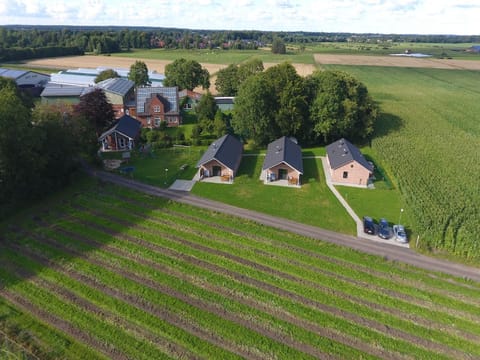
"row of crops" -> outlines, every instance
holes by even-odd
[[[480,245],[478,238],[480,223],[480,182],[478,176],[480,172],[480,127],[479,116],[480,112],[479,91],[480,71],[401,68],[363,67],[346,67],[345,70],[353,73],[366,83],[374,98],[379,101],[383,114],[377,129],[378,136],[372,141],[372,146],[384,164],[388,164],[397,181],[408,206],[415,236],[420,235],[419,246],[431,250],[446,251],[475,261],[480,259]]]
[[[239,219],[117,188],[92,186],[9,227],[0,240],[0,324],[13,323],[29,330],[29,336],[40,342],[32,349],[43,358],[87,358],[146,359],[179,358],[232,359],[385,358],[389,359],[410,358],[460,359],[480,356],[480,284],[429,272],[277,230]],[[11,337],[22,346],[22,338]]]

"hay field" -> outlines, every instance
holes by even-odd
[[[479,70],[480,70],[480,61],[468,60],[441,59],[431,58],[420,58],[397,56],[379,56],[357,55],[325,54],[315,54],[314,56],[316,64],[321,65],[333,64],[344,65],[362,65],[379,66],[402,67],[430,68],[445,69]]]

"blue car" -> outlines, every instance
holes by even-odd
[[[379,220],[379,228],[378,233],[379,237],[383,238],[384,239],[388,239],[392,236],[391,231],[391,229],[387,220],[383,218]]]
[[[365,233],[373,235],[375,234],[375,224],[372,218],[368,216],[364,216],[363,219],[363,228]]]

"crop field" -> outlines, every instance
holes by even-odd
[[[59,200],[41,205],[35,211],[2,225],[0,244],[0,334],[32,358],[103,359],[165,359],[169,358],[228,359],[359,359],[385,358],[462,359],[480,357],[480,284],[429,272],[326,243],[316,241],[228,216],[152,197],[121,188],[92,181]]]
[[[443,249],[471,260],[477,264],[480,257],[480,244],[478,240],[480,224],[480,187],[477,175],[480,171],[480,123],[477,116],[480,112],[479,91],[480,72],[476,71],[354,66],[333,66],[329,67],[350,72],[366,84],[371,94],[380,104],[382,113],[372,147],[383,164],[388,164],[388,171],[393,174],[407,203],[415,232],[420,235],[420,247],[427,249]]]

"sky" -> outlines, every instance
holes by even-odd
[[[33,25],[58,25],[141,26],[186,28],[191,29],[232,30],[299,31],[399,34],[437,34],[480,35],[480,0],[303,0],[232,0],[228,1],[212,0],[71,0],[64,1],[52,0],[0,0],[0,25],[20,24]]]

